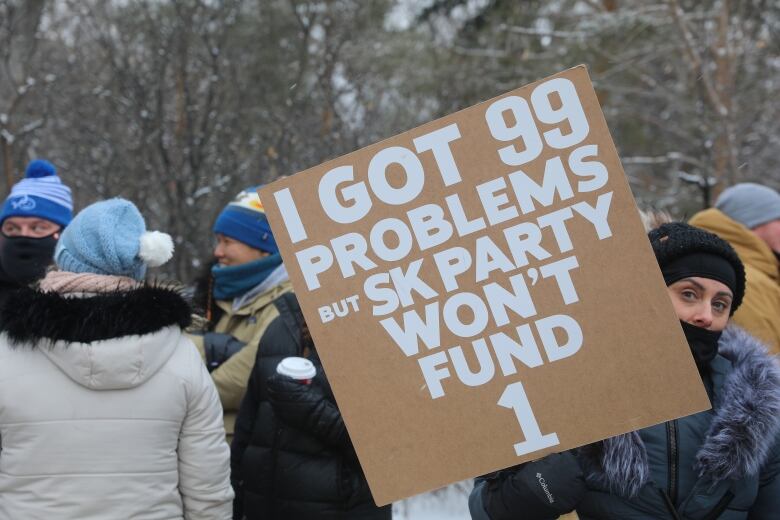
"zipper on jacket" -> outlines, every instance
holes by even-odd
[[[668,468],[668,486],[666,495],[673,505],[677,502],[679,478],[678,472],[679,464],[678,433],[677,424],[677,420],[666,422],[667,438]]]
[[[671,500],[668,494],[664,490],[658,489],[668,510],[671,514],[674,520],[683,520],[676,509],[674,504]]]

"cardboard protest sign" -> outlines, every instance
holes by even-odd
[[[382,504],[480,474],[707,409],[709,403],[665,288],[585,67],[581,66],[519,89],[266,186],[260,193],[283,257],[376,502]]]

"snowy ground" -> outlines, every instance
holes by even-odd
[[[470,520],[468,509],[468,495],[472,488],[472,480],[467,480],[429,493],[418,495],[394,504],[393,509],[393,520]]]

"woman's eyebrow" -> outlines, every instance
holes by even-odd
[[[685,281],[690,283],[694,285],[701,290],[705,290],[704,286],[699,283],[693,279],[691,278],[685,278],[679,281]]]

